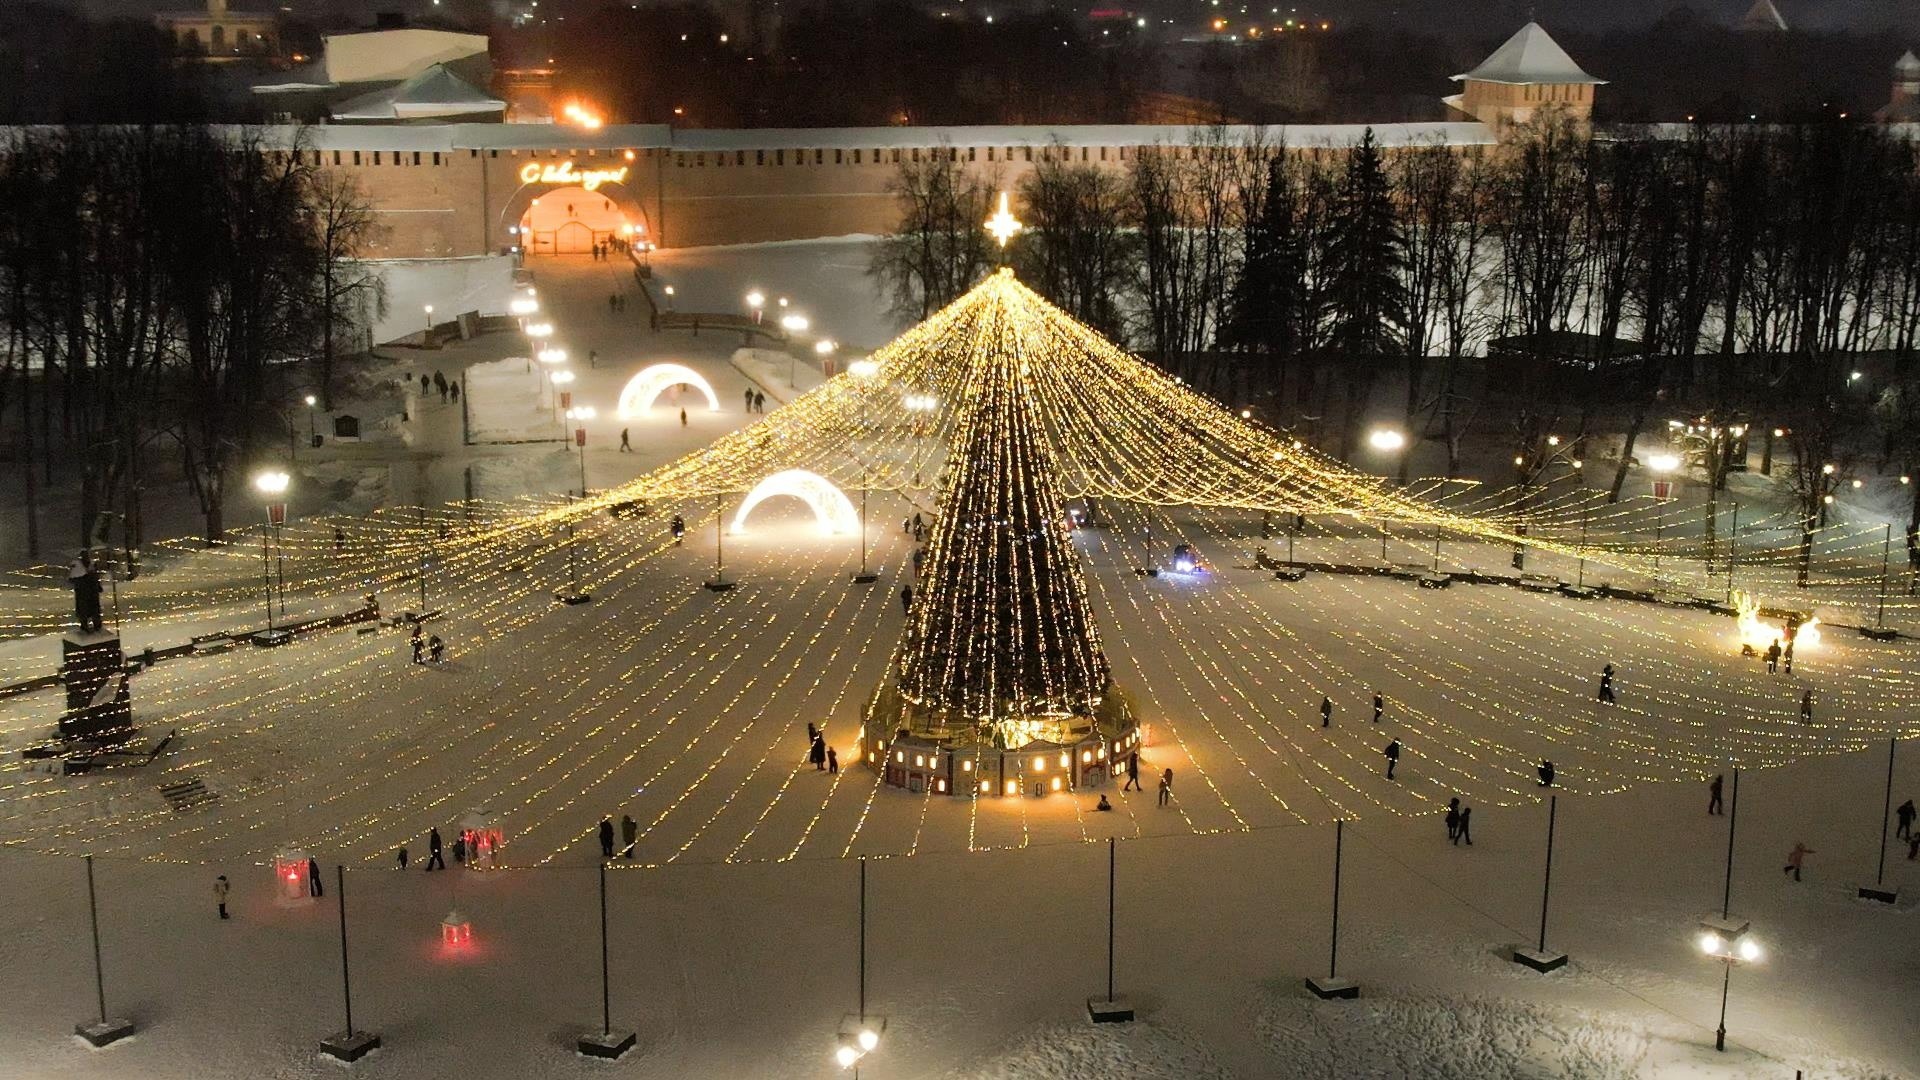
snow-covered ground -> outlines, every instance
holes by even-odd
[[[1678,607],[1332,574],[1279,583],[1253,557],[1287,555],[1255,514],[1106,508],[1113,526],[1076,533],[1115,678],[1149,724],[1145,771],[1175,770],[1174,804],[1113,790],[1116,813],[1094,812],[1098,791],[977,801],[894,791],[857,763],[855,723],[900,634],[907,502],[876,492],[866,540],[880,583],[849,584],[861,552],[775,500],[723,549],[734,592],[711,594],[717,505],[658,506],[562,531],[500,529],[580,484],[573,446],[461,447],[458,407],[430,402],[384,478],[356,480],[357,450],[321,460],[353,499],[375,486],[431,506],[288,528],[294,611],[342,608],[375,589],[389,610],[412,603],[422,561],[448,662],[413,666],[400,631],[319,633],[290,646],[170,660],[135,680],[137,721],[180,736],[154,765],[67,778],[0,763],[0,901],[15,913],[0,962],[0,1077],[329,1076],[313,1044],[339,1025],[335,910],[275,905],[267,858],[291,844],[348,869],[357,1019],[390,1043],[355,1071],[393,1077],[828,1076],[838,1020],[855,1009],[855,856],[869,857],[869,1010],[889,1019],[870,1077],[1572,1076],[1920,1076],[1916,866],[1898,845],[1886,865],[1904,898],[1890,910],[1852,897],[1876,871],[1889,737],[1913,738],[1916,645],[1834,632],[1776,677],[1738,655],[1729,618]],[[555,262],[544,288],[590,421],[586,486],[603,490],[746,423],[742,389],[788,394],[776,357],[736,353],[737,335],[654,334],[604,307],[619,278],[599,265]],[[1793,585],[1790,531],[1774,508],[1745,517],[1738,580],[1767,601],[1857,619],[1877,601],[1879,530],[1857,525],[1823,536],[1814,590]],[[176,553],[127,591],[128,638],[259,622],[259,548]],[[1697,918],[1719,907],[1728,819],[1704,814],[1706,777],[1742,766],[1733,909],[1753,918],[1767,958],[1734,973],[1728,1054],[1711,1051],[1721,971],[1693,949]],[[1725,582],[1694,559],[1704,523],[1641,502],[1605,510],[1593,527],[1626,555],[1585,575],[1643,588],[1657,529],[1664,582],[1713,595]],[[638,1056],[613,1066],[576,1059],[570,1039],[598,1021],[594,826],[625,813],[636,819],[636,857],[611,874],[615,1022],[640,1031]],[[397,873],[393,853],[475,809],[496,814],[508,840],[498,873]],[[143,1023],[132,1043],[89,1052],[65,1033],[93,1009],[81,853],[97,856],[109,1008]],[[723,411],[611,416],[621,384],[657,359],[688,363],[714,383]],[[1554,759],[1559,800],[1549,944],[1574,954],[1568,970],[1539,977],[1504,958],[1536,934],[1546,811],[1534,764]],[[1142,1010],[1137,1026],[1093,1029],[1081,1003],[1104,990],[1106,838],[1120,840],[1118,985]],[[1340,970],[1365,985],[1360,1002],[1314,1002],[1298,979],[1325,971],[1333,820],[1346,824]],[[46,664],[65,596],[21,581],[8,595],[14,668]],[[1351,564],[1383,561],[1371,523],[1312,520],[1294,556]],[[0,736],[17,748],[51,727],[61,699],[44,691],[0,701]],[[1197,543],[1212,573],[1138,577],[1179,539]],[[1442,566],[1505,567],[1506,550],[1442,537]],[[1446,845],[1438,814],[1456,794],[1476,809],[1473,847]],[[808,721],[825,728],[846,767],[826,776],[803,763]],[[172,811],[156,787],[192,776],[219,796],[202,810]],[[1426,563],[1432,536],[1390,531],[1384,562]],[[455,905],[473,917],[475,945],[443,950],[437,923]],[[484,341],[427,359],[454,370],[510,354]],[[1895,764],[1895,803],[1920,792],[1911,740]],[[1781,858],[1799,840],[1814,848],[1804,883],[1782,879]],[[236,920],[211,917],[215,873],[235,880]],[[527,405],[503,384],[468,405],[487,415]],[[1432,493],[1485,513],[1499,496],[1461,487]],[[1563,536],[1578,520],[1545,499],[1533,520]],[[1580,566],[1535,552],[1527,568],[1575,580]],[[1617,705],[1593,700],[1604,663],[1619,669]],[[1912,629],[1920,612],[1896,588],[1889,620]],[[1387,739],[1406,748],[1395,781],[1381,775]],[[552,593],[576,584],[595,600],[562,607]],[[664,526],[678,511],[692,529],[677,547]],[[449,505],[472,475],[475,506]],[[716,297],[739,285],[715,269]]]

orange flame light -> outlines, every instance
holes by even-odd
[[[579,102],[568,102],[562,109],[562,115],[565,121],[588,130],[594,130],[602,127],[605,121],[598,112]]]

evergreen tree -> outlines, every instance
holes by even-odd
[[[1349,456],[1353,432],[1379,370],[1380,358],[1397,352],[1403,340],[1407,317],[1407,297],[1402,274],[1406,248],[1387,176],[1372,130],[1368,128],[1346,163],[1336,196],[1323,268],[1327,345],[1344,363],[1347,373],[1347,407],[1342,432],[1341,456]]]
[[[1258,211],[1248,228],[1243,265],[1231,293],[1227,325],[1223,332],[1224,345],[1259,357],[1263,360],[1269,386],[1276,396],[1283,392],[1288,360],[1305,346],[1307,250],[1299,222],[1301,187],[1281,148],[1268,159],[1265,185]]]

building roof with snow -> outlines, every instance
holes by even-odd
[[[1453,81],[1473,81],[1509,84],[1602,84],[1606,82],[1587,74],[1537,22],[1529,22],[1471,71],[1453,76]]]
[[[1772,0],[1754,0],[1739,23],[1742,30],[1768,32],[1785,32],[1790,28]]]
[[[418,74],[395,85],[355,97],[334,107],[331,113],[333,120],[347,122],[386,122],[437,119],[504,113],[506,104],[449,70],[445,64],[435,64]]]
[[[1910,48],[1893,64],[1896,75],[1911,79],[1920,79],[1920,60]]]

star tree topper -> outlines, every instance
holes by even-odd
[[[1001,191],[997,212],[985,222],[987,230],[997,241],[1000,247],[1004,249],[1014,234],[1021,230],[1023,226],[1010,212],[1008,192]]]

